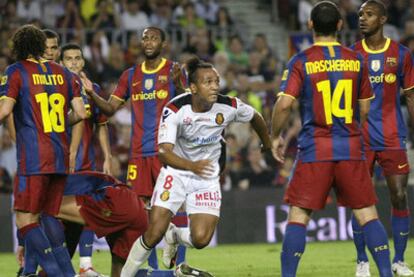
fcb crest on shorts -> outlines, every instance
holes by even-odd
[[[216,116],[215,121],[218,125],[222,125],[224,121],[224,117],[222,113],[217,113]]]
[[[169,200],[170,194],[171,193],[167,190],[165,190],[160,194],[160,198],[162,201],[166,201]]]
[[[372,60],[371,63],[370,68],[371,66],[371,69],[375,72],[379,71],[381,68],[381,61],[379,60]]]
[[[144,83],[144,85],[145,89],[149,90],[152,89],[154,84],[153,79],[146,79]]]

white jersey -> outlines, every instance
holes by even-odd
[[[158,139],[158,144],[167,143],[174,144],[174,153],[183,158],[193,161],[207,159],[211,161],[215,168],[214,173],[211,177],[217,177],[220,172],[219,160],[222,153],[223,141],[223,130],[232,122],[249,122],[253,117],[254,113],[254,109],[237,98],[221,95],[219,95],[217,101],[209,111],[200,113],[193,112],[191,104],[192,94],[187,93],[173,98],[164,108],[159,128]]]

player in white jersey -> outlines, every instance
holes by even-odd
[[[221,194],[219,179],[220,169],[224,160],[224,150],[223,131],[230,122],[250,122],[252,126],[262,141],[263,149],[270,152],[271,144],[267,128],[262,116],[250,106],[235,98],[219,95],[219,76],[213,65],[203,62],[196,57],[187,62],[187,67],[191,92],[172,99],[164,108],[160,122],[158,138],[159,152],[159,157],[164,166],[159,175],[152,198],[152,207],[149,226],[144,235],[138,238],[130,252],[121,274],[122,277],[135,276],[138,269],[146,260],[151,250],[162,238],[165,233],[166,247],[163,254],[163,262],[169,269],[175,265],[175,257],[178,244],[200,249],[208,245],[212,237],[220,216]],[[190,228],[177,228],[169,222],[182,204],[186,204],[186,210],[190,218]],[[182,272],[185,266],[179,266],[176,271],[178,276],[211,276],[201,273]]]

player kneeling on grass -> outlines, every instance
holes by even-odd
[[[60,209],[58,217],[65,220],[83,224],[91,228],[99,238],[105,236],[111,251],[112,263],[111,276],[114,277],[120,276],[121,269],[135,240],[143,234],[148,225],[148,221],[143,202],[137,196],[130,188],[116,179],[108,175],[97,172],[87,171],[70,175],[67,179],[63,200]]]
[[[187,62],[187,67],[191,92],[175,97],[164,107],[159,128],[158,140],[159,148],[159,158],[165,164],[158,177],[151,202],[152,206],[148,230],[135,242],[120,276],[125,277],[135,276],[138,269],[147,259],[152,249],[162,238],[165,233],[166,248],[163,253],[163,262],[166,267],[171,268],[175,265],[175,259],[178,243],[187,247],[201,249],[209,244],[219,219],[221,200],[221,194],[219,181],[220,163],[223,159],[224,149],[222,134],[227,125],[232,122],[250,122],[264,144],[264,149],[270,150],[270,140],[267,128],[262,116],[251,107],[236,98],[219,95],[219,76],[213,65],[204,62],[195,57]],[[184,202],[190,218],[190,228],[177,228],[170,223],[172,217]],[[177,276],[212,276],[189,271],[182,273],[187,268],[181,264],[176,270]]]

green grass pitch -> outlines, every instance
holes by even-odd
[[[218,277],[257,277],[280,276],[280,267],[279,256],[281,248],[281,244],[251,244],[221,245],[217,247],[200,250],[189,249],[187,253],[187,261],[192,265],[206,270]],[[352,242],[344,242],[308,243],[300,264],[298,274],[299,277],[345,277],[354,276],[355,262],[355,254],[354,247]],[[0,277],[14,277],[17,267],[13,254],[0,254]],[[95,268],[100,272],[108,274],[110,271],[110,257],[109,252],[94,252],[93,260]],[[414,267],[414,240],[410,240],[406,255],[406,261]],[[374,263],[371,258],[371,270],[372,276],[378,276]],[[73,261],[76,268],[78,264],[78,257],[76,256]]]

